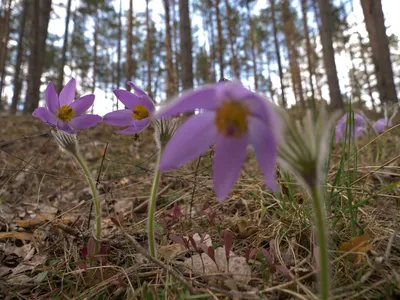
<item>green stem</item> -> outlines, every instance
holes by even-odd
[[[160,155],[159,155],[154,178],[149,202],[148,213],[148,220],[147,225],[148,237],[149,251],[152,257],[156,258],[156,252],[155,233],[154,224],[156,205],[156,199],[158,186],[161,173],[159,169],[159,162],[162,151],[160,151]]]
[[[330,285],[330,275],[329,264],[328,243],[329,243],[326,216],[326,212],[324,208],[324,202],[320,195],[319,186],[314,186],[310,188],[314,213],[317,232],[317,239],[319,254],[319,264],[320,272],[319,270],[320,290],[320,299],[325,300],[329,299],[330,295],[329,287]]]
[[[78,152],[74,152],[73,154],[78,163],[81,167],[90,186],[93,198],[94,207],[95,207],[96,229],[95,233],[96,231],[95,239],[96,237],[95,245],[95,249],[94,253],[98,255],[99,249],[99,242],[101,238],[101,212],[100,201],[98,197],[98,193],[93,179],[91,175],[90,171],[84,161],[80,154]]]

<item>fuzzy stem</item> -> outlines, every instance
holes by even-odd
[[[90,171],[84,161],[79,152],[73,152],[73,154],[76,160],[81,167],[90,186],[93,198],[94,207],[95,207],[96,222],[95,249],[94,253],[98,255],[99,249],[99,242],[101,238],[101,211],[100,202],[95,184],[90,172]]]
[[[321,194],[318,186],[310,186],[310,191],[312,199],[312,203],[313,207],[317,232],[317,238],[319,254],[319,264],[320,272],[319,270],[320,290],[320,299],[325,300],[329,299],[330,295],[329,283],[330,277],[329,263],[328,244],[329,243],[326,216],[326,212],[324,208],[324,201],[320,196]]]
[[[161,173],[159,169],[159,164],[160,158],[162,151],[160,151],[160,156],[159,154],[155,172],[149,203],[148,212],[148,218],[147,227],[148,235],[149,251],[152,256],[152,257],[156,258],[156,252],[155,233],[154,224],[156,205],[156,199],[158,186]]]

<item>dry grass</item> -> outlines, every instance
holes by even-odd
[[[27,235],[0,239],[0,293],[12,299],[32,298],[37,299],[202,299],[316,299],[317,292],[314,230],[307,196],[294,178],[278,172],[281,193],[274,195],[265,188],[252,153],[246,163],[241,178],[228,200],[218,204],[212,191],[211,152],[179,170],[163,175],[159,189],[157,212],[158,243],[161,247],[172,244],[169,235],[185,235],[189,232],[210,235],[215,247],[224,245],[223,233],[229,230],[233,233],[233,253],[244,257],[247,249],[269,249],[276,254],[276,265],[285,266],[288,271],[280,272],[276,266],[271,266],[260,253],[250,259],[251,279],[248,283],[232,282],[227,274],[219,275],[221,280],[213,281],[209,275],[193,274],[183,267],[182,260],[194,254],[190,251],[186,251],[172,260],[150,261],[144,256],[140,247],[147,249],[146,232],[146,203],[151,186],[156,155],[151,129],[140,135],[140,141],[133,141],[132,137],[114,134],[114,128],[103,124],[80,134],[80,147],[98,183],[102,201],[104,246],[108,243],[109,247],[102,260],[89,261],[81,255],[91,234],[94,219],[90,215],[91,197],[82,174],[73,161],[57,149],[55,142],[45,135],[31,137],[47,132],[48,127],[30,117],[2,117],[0,148],[0,232],[23,232]],[[399,127],[371,142],[371,137],[359,140],[356,165],[353,159],[341,169],[339,162],[342,156],[340,146],[333,150],[326,189],[329,200],[331,235],[332,287],[336,299],[396,299],[400,292],[400,280],[398,272],[400,265],[399,211],[397,205],[399,197]],[[372,238],[358,254],[337,251],[340,244],[367,233]],[[122,231],[111,221],[121,211],[125,217]],[[176,202],[184,214],[176,218],[169,216]],[[338,172],[342,175],[339,183],[334,182]]]

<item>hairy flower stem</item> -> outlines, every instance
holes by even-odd
[[[75,152],[74,150],[73,155],[78,163],[81,167],[90,186],[93,198],[93,203],[94,203],[96,219],[95,242],[95,246],[94,253],[97,254],[99,253],[99,244],[101,237],[101,208],[97,190],[94,181],[88,168],[80,154],[76,150]]]
[[[158,160],[156,166],[155,173],[153,181],[149,203],[148,212],[148,220],[147,225],[148,237],[149,251],[152,256],[152,257],[156,258],[156,249],[155,234],[154,223],[156,207],[156,201],[157,191],[159,183],[161,172],[159,169],[159,164],[162,151],[162,149],[160,149],[160,155],[158,156]]]
[[[321,196],[320,188],[315,185],[310,187],[310,193],[312,198],[312,202],[314,213],[315,221],[317,232],[318,251],[319,265],[320,295],[319,299],[324,300],[329,299],[330,295],[329,285],[330,275],[329,265],[328,244],[329,243],[328,236],[327,224],[326,219],[326,212],[324,208],[324,200]]]

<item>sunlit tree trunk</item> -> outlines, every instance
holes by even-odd
[[[220,79],[224,78],[224,55],[223,38],[221,20],[219,7],[220,1],[218,0],[214,0],[215,11],[216,15],[217,26],[218,46],[218,58],[220,75]]]
[[[175,62],[174,75],[175,89],[178,93],[181,85],[180,66],[180,61],[179,34],[179,28],[177,20],[176,11],[176,0],[172,0],[172,14],[173,24],[172,37],[174,49],[174,56]]]
[[[232,73],[234,77],[238,79],[240,78],[239,71],[239,67],[237,59],[235,52],[235,44],[233,38],[232,26],[233,27],[231,16],[231,8],[228,0],[225,0],[226,11],[226,15],[228,26],[227,25],[228,31],[228,38],[230,46],[231,58],[230,62],[231,60]]]
[[[127,27],[127,33],[126,56],[125,73],[126,81],[128,81],[132,80],[132,69],[133,65],[132,60],[132,50],[133,42],[132,38],[133,22],[133,0],[129,0],[129,5]],[[127,84],[126,83],[126,88],[129,92],[132,88]]]
[[[252,66],[255,90],[258,90],[258,78],[257,63],[255,49],[255,41],[256,37],[255,36],[256,34],[254,29],[253,18],[252,20],[249,4],[247,0],[246,2],[246,7],[248,20],[250,28],[250,33],[249,31],[250,37],[250,43],[252,59]]]
[[[372,51],[373,62],[375,66],[375,71],[377,79],[377,84],[381,102],[397,102],[398,99],[393,77],[393,72],[389,48],[389,44],[384,23],[384,16],[383,14],[381,0],[361,0],[361,4],[363,11],[366,26],[368,33]]]
[[[193,70],[192,47],[192,42],[191,29],[189,7],[189,0],[179,0],[180,22],[180,43],[182,51],[181,56],[182,78],[182,89],[185,90],[193,88]]]
[[[6,65],[8,50],[8,45],[10,29],[10,17],[12,0],[8,0],[8,4],[6,10],[5,8],[4,17],[0,38],[0,68],[1,72],[0,83],[0,109],[3,108],[1,104],[5,78],[6,76]]]
[[[153,99],[152,90],[152,61],[151,40],[151,35],[149,11],[148,4],[149,6],[149,0],[146,0],[146,33],[147,31],[146,40],[146,51],[147,71],[147,92],[151,99]]]
[[[338,109],[343,110],[344,106],[341,93],[338,79],[334,53],[332,37],[333,25],[333,17],[332,8],[329,0],[318,0],[319,9],[319,13],[321,22],[319,28],[323,50],[323,59],[327,76],[327,81],[329,89],[331,107],[334,109]]]
[[[365,50],[365,46],[363,43],[361,34],[358,34],[358,38],[360,46],[360,55],[362,60],[364,76],[365,80],[367,84],[368,93],[370,97],[371,103],[374,110],[376,106],[375,100],[373,94],[373,88],[370,81],[371,81],[371,77],[369,71],[368,72],[368,67],[366,55]]]
[[[118,36],[117,55],[117,69],[116,84],[115,88],[118,89],[120,88],[121,78],[121,50],[122,30],[122,0],[120,0],[119,6],[118,23]],[[118,111],[119,105],[119,101],[116,101],[116,108]]]
[[[169,0],[163,0],[164,4],[165,16],[165,41],[166,55],[165,59],[166,69],[166,92],[167,98],[174,96],[176,92],[175,88],[174,75],[173,62],[172,51],[171,28],[170,19],[170,15]]]

